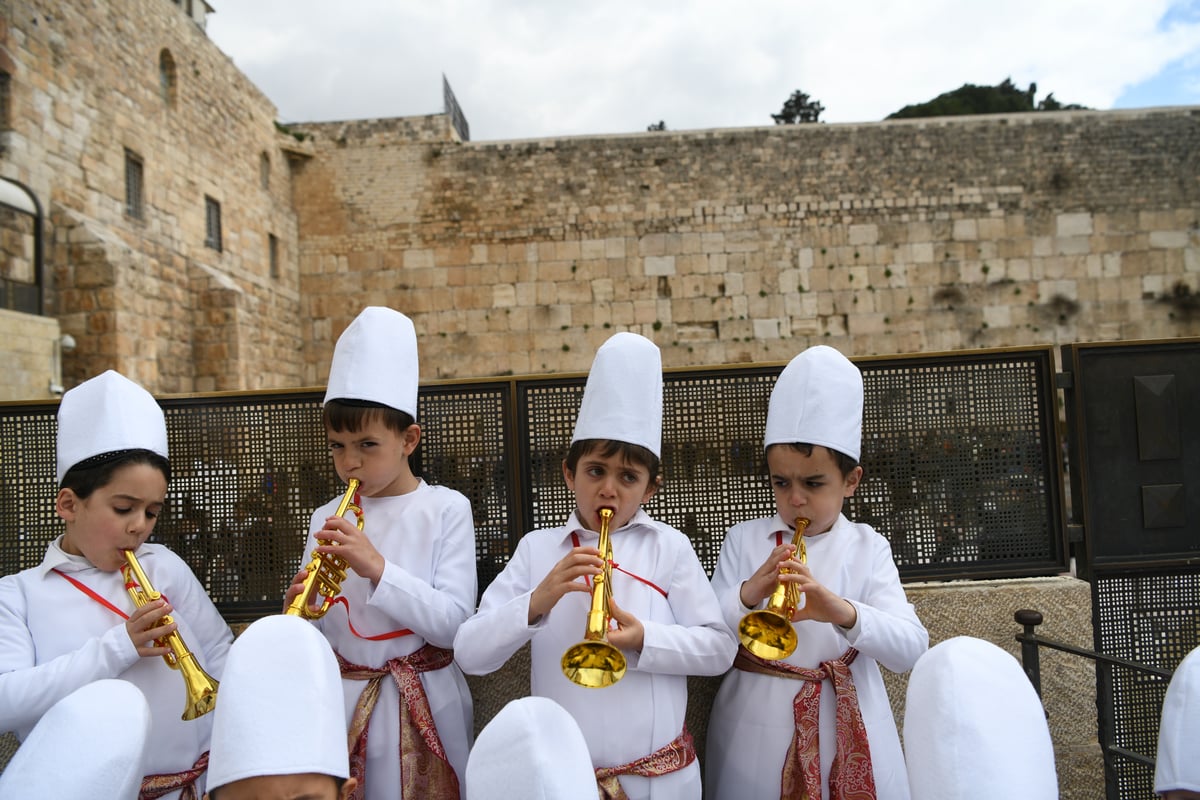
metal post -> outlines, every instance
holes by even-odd
[[[1039,652],[1037,641],[1036,627],[1043,622],[1043,615],[1036,610],[1022,609],[1015,612],[1014,617],[1015,621],[1023,626],[1024,632],[1016,637],[1021,644],[1022,666],[1040,699],[1041,695]]]

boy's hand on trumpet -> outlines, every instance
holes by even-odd
[[[323,529],[316,534],[316,539],[330,542],[327,544],[320,544],[314,548],[314,553],[335,553],[347,562],[348,566],[358,575],[376,583],[381,579],[387,562],[363,531],[359,530],[356,525],[343,517],[332,516],[327,518]]]
[[[310,574],[308,568],[301,568],[294,577],[285,594],[283,605],[284,614],[286,613],[292,602],[300,593],[304,591],[304,584]],[[319,604],[318,602],[317,606],[310,605],[310,610],[316,611]]]
[[[159,598],[137,608],[131,613],[125,625],[129,637],[140,657],[162,657],[172,652],[169,646],[159,646],[155,644],[156,640],[160,640],[177,630],[178,624],[174,621],[166,625],[158,625],[159,621],[170,613],[172,609],[169,603],[163,598]]]
[[[795,570],[795,574],[784,577],[795,583],[803,594],[802,600],[792,617],[791,621],[811,620],[821,622],[829,622],[847,629],[853,627],[857,619],[857,611],[853,604],[831,591],[814,579],[807,565],[789,565],[789,569]]]
[[[762,565],[741,585],[740,598],[744,607],[754,609],[764,600],[772,595],[780,582],[797,582],[797,577],[786,573],[781,574],[782,570],[793,571],[803,566],[800,561],[794,558],[795,547],[787,542],[774,548]]]
[[[585,577],[592,578],[601,573],[604,563],[597,548],[584,546],[574,548],[556,564],[532,592],[529,603],[528,623],[532,624],[549,612],[566,593],[574,591],[591,593],[591,586],[580,579]]]
[[[857,611],[852,604],[829,590],[816,580],[808,566],[794,557],[794,548],[789,542],[776,547],[756,572],[741,585],[740,598],[743,605],[748,608],[757,608],[764,600],[772,595],[779,584],[795,584],[802,596],[791,618],[791,622],[809,620],[834,623],[844,628],[852,628],[857,619]]]
[[[644,644],[644,627],[638,618],[620,608],[614,597],[608,597],[609,617],[618,625],[615,629],[610,627],[607,633],[607,641],[613,646],[621,650],[640,653]]]

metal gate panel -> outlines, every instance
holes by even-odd
[[[1071,452],[1070,471],[1075,504],[1072,521],[1083,528],[1084,556],[1079,568],[1085,576],[1098,571],[1142,567],[1156,563],[1179,565],[1200,564],[1200,339],[1181,339],[1168,341],[1065,345],[1062,350]]]

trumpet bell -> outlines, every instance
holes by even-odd
[[[604,641],[582,641],[572,646],[564,653],[561,663],[563,673],[571,681],[586,688],[603,688],[614,684],[620,680],[625,673],[627,665],[626,658],[619,649]]]
[[[215,709],[217,698],[218,682],[213,679],[196,663],[194,658],[185,658],[179,665],[185,681],[187,693],[187,702],[181,720],[190,721],[209,713]]]
[[[742,645],[755,656],[768,660],[777,660],[786,658],[794,652],[797,646],[797,638],[795,630],[790,621],[779,614],[769,610],[758,610],[745,615],[739,623],[739,637]]]

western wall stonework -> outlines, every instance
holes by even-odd
[[[299,230],[303,382],[322,384],[336,337],[364,304],[389,304],[415,318],[425,379],[586,370],[597,345],[616,330],[635,330],[660,344],[666,367],[787,360],[809,344],[828,343],[853,356],[1085,341],[1170,338],[1200,334],[1200,108],[1127,111],[1063,112],[855,124],[808,125],[477,143],[457,141],[445,116],[301,125],[314,156],[296,166],[294,201]]]

